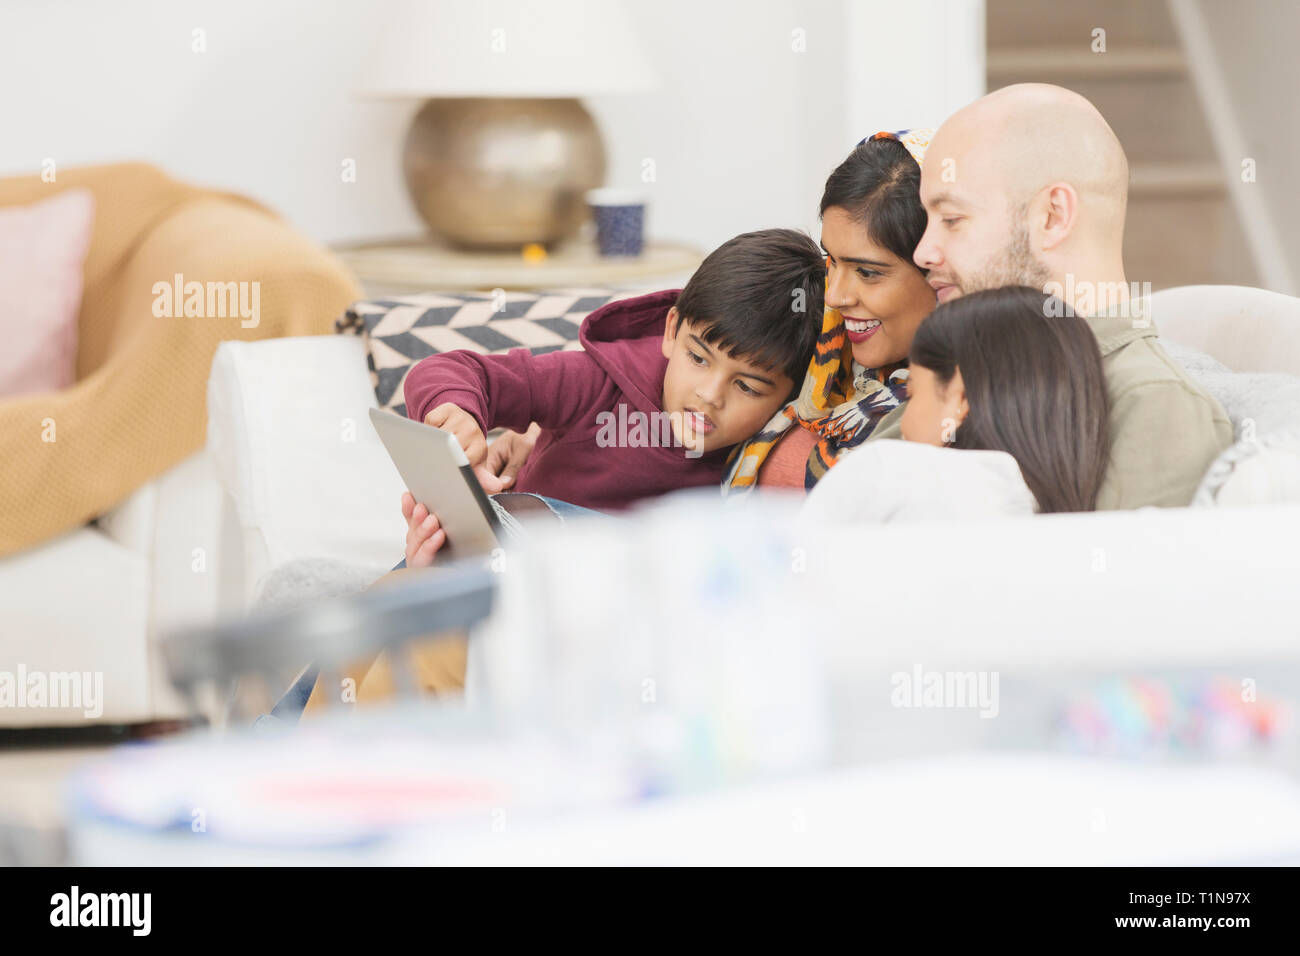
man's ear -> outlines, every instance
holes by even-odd
[[[1056,248],[1068,238],[1076,227],[1079,211],[1079,196],[1074,187],[1068,183],[1058,182],[1047,187],[1042,196],[1039,219],[1042,231],[1041,249],[1048,250]]]
[[[677,308],[675,306],[670,308],[666,318],[665,328],[661,348],[663,358],[670,358],[677,332],[677,328],[680,318]]]

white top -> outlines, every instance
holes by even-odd
[[[1037,505],[1014,459],[1005,452],[952,449],[905,441],[884,439],[865,443],[844,456],[809,493],[801,513],[801,520],[840,523],[847,521],[880,522],[1034,514]]]

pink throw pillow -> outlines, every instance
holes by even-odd
[[[66,388],[75,381],[79,312],[83,289],[83,267],[93,229],[94,201],[91,191],[77,187],[28,206],[0,207],[0,399]]]

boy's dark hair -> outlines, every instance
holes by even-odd
[[[909,265],[913,265],[913,254],[926,229],[927,215],[919,197],[920,167],[902,143],[895,139],[869,139],[856,147],[831,174],[826,183],[819,210],[823,216],[829,207],[843,208],[854,221],[865,226],[871,239]]]
[[[791,394],[797,394],[805,377],[821,327],[824,308],[825,261],[817,245],[804,233],[790,229],[767,229],[742,234],[722,244],[704,259],[675,301],[681,321],[690,323],[695,333],[711,345],[717,345],[736,358],[743,358],[766,368],[781,371],[795,383]]]
[[[1087,321],[1054,297],[1034,288],[1014,286],[969,293],[937,307],[918,327],[911,347],[910,364],[929,369],[945,387],[959,369],[971,411],[956,431],[953,447],[1005,451],[1016,461],[1042,512],[1094,511],[1108,458],[1108,399],[1099,345]]]

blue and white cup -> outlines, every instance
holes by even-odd
[[[587,194],[587,199],[596,227],[596,240],[600,256],[638,256],[643,252],[644,242],[645,200],[640,194],[627,190],[603,188],[591,190]]]

